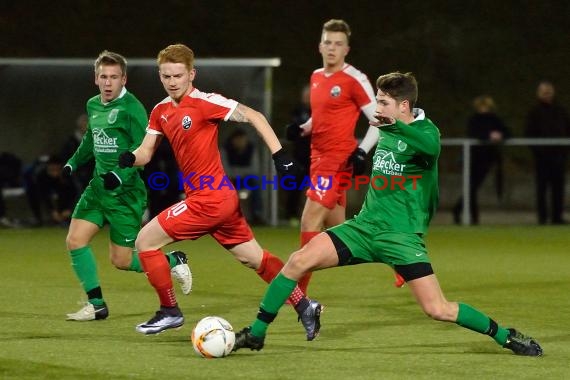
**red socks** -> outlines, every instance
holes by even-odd
[[[301,247],[305,246],[313,237],[317,236],[320,232],[318,231],[312,231],[308,232],[301,232]]]
[[[272,254],[268,251],[264,249],[262,260],[260,265],[256,272],[266,283],[270,283],[273,279],[281,270],[284,265],[280,258]],[[301,299],[305,296],[303,292],[298,288],[300,287],[295,287],[288,301],[294,306],[298,304]]]
[[[166,257],[161,250],[151,250],[139,252],[139,257],[142,267],[145,272],[149,282],[155,289],[160,301],[160,305],[166,307],[173,307],[177,305],[171,277],[170,268]]]

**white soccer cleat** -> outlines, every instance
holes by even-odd
[[[78,311],[74,313],[67,314],[67,320],[80,321],[87,321],[107,319],[109,313],[106,304],[98,306],[94,306],[92,303],[88,303]]]
[[[180,286],[183,294],[187,295],[191,292],[192,288],[192,282],[193,280],[191,271],[188,263],[186,254],[180,251],[174,251],[170,253],[175,257],[177,261],[177,265],[171,269],[171,274],[172,276]]]
[[[176,308],[167,311],[166,309],[162,308],[155,313],[155,316],[146,322],[144,322],[136,326],[136,331],[137,331],[146,335],[151,335],[160,333],[165,330],[175,328],[181,327],[184,323],[184,318],[181,312],[177,306]]]

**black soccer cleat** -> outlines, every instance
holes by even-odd
[[[507,342],[502,346],[511,350],[517,355],[530,356],[543,356],[543,351],[539,344],[532,337],[526,336],[521,333],[513,328],[508,328],[509,332],[509,336],[507,338]]]
[[[260,351],[264,346],[264,341],[265,337],[257,337],[251,334],[251,327],[246,327],[240,331],[235,334],[235,342],[232,351],[236,351],[242,348],[250,348],[251,351],[255,350]]]

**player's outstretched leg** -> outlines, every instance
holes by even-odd
[[[320,328],[320,314],[323,309],[322,305],[316,301],[308,299],[297,285],[291,293],[287,302],[293,305],[298,315],[298,319],[302,324],[306,331],[307,336],[307,340],[311,341],[318,335]],[[269,283],[277,276],[284,265],[280,258],[276,257],[268,251],[264,249],[260,266],[256,269],[256,273],[265,281]]]
[[[515,354],[519,355],[528,356],[542,356],[543,352],[541,347],[536,340],[531,337],[525,335],[513,328],[508,328],[509,334],[507,337],[507,341],[502,347],[512,350]]]
[[[190,267],[189,268],[187,257],[185,253],[181,251],[173,251],[167,255],[174,257],[176,261],[176,265],[171,268],[171,275],[176,281],[179,285],[184,295],[188,295],[192,289],[192,283],[193,279]]]
[[[136,326],[137,331],[146,335],[157,334],[165,330],[180,327],[184,324],[184,317],[178,306],[173,307],[161,307],[151,319]]]
[[[264,345],[264,337],[257,337],[251,334],[251,327],[247,327],[236,333],[235,339],[235,343],[232,351],[236,351],[242,348],[248,348],[252,350],[256,350],[258,351],[262,349]]]

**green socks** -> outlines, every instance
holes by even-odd
[[[102,305],[103,301],[97,272],[96,262],[92,251],[89,245],[81,248],[70,251],[72,267],[84,290],[88,294],[89,302],[95,305]]]
[[[134,271],[138,273],[140,273],[144,272],[144,271],[140,262],[139,255],[137,250],[133,250],[132,253],[132,258],[130,266],[128,270],[129,271]]]
[[[251,327],[251,334],[258,337],[264,337],[269,324],[273,321],[282,305],[284,304],[291,294],[298,282],[287,278],[280,272],[272,281],[269,285],[263,298],[260,307],[257,317]]]
[[[136,271],[134,272],[140,273],[144,272],[144,271],[140,262],[138,251],[134,250],[133,249],[132,255],[132,259],[130,267],[129,267],[128,271]],[[177,260],[175,256],[170,253],[166,255],[167,260],[171,269],[175,266],[177,265]]]
[[[500,326],[493,320],[481,312],[466,304],[459,303],[459,309],[456,324],[471,330],[474,331],[491,336],[498,344],[502,346],[506,343],[509,332],[508,330]]]

